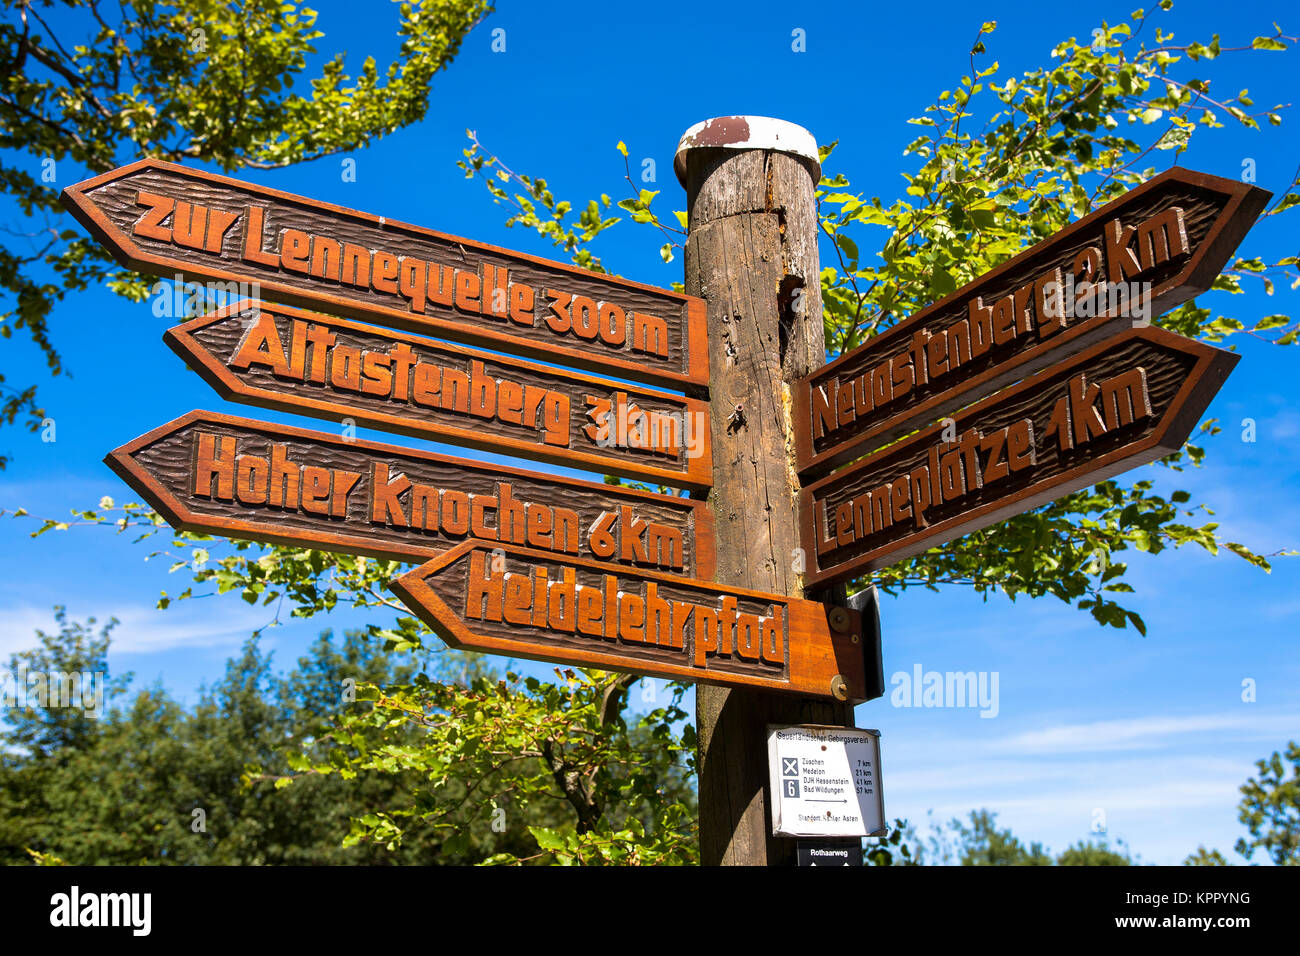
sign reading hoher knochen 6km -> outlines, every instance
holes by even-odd
[[[394,327],[657,385],[699,392],[706,386],[708,365],[703,300],[602,274],[158,160],[140,160],[67,188],[61,199],[74,215],[123,265],[152,275],[229,283],[258,283],[262,296],[275,301],[371,320]]]
[[[715,564],[712,516],[705,502],[573,479],[196,410],[111,451],[106,462],[174,526],[186,530],[420,563],[470,538],[490,548],[511,544],[634,567],[645,567],[711,578]]]

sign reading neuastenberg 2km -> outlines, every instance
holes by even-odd
[[[941,417],[977,398],[1033,373],[1208,290],[1266,204],[1271,193],[1243,183],[1176,168],[1155,177],[796,383],[794,398],[796,461],[801,474],[817,476]]]
[[[74,215],[125,265],[149,274],[223,283],[256,283],[265,298],[333,313],[343,312],[394,327],[699,394],[707,385],[708,363],[703,302],[697,298],[601,274],[157,160],[142,160],[67,188],[62,199]]]

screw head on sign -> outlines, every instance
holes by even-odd
[[[833,697],[838,700],[843,701],[848,699],[848,689],[846,681],[842,676],[837,674],[832,679],[830,685],[830,690]]]
[[[833,630],[840,632],[846,631],[849,627],[851,619],[848,610],[842,607],[833,607],[829,613],[829,623]]]

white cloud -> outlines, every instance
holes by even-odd
[[[1254,735],[1267,736],[1290,733],[1300,724],[1300,715],[1259,713],[1243,705],[1240,712],[1171,717],[1154,716],[1062,725],[1021,733],[992,742],[989,746],[991,751],[1019,755],[1102,752],[1151,748],[1170,745],[1173,738],[1187,735],[1244,732]]]
[[[1070,754],[988,758],[962,741],[950,740],[925,749],[925,759],[884,769],[887,817],[905,817],[925,836],[929,823],[940,825],[953,818],[965,820],[972,809],[983,807],[997,814],[999,823],[1027,842],[1038,841],[1057,853],[1079,840],[1124,838],[1145,862],[1178,863],[1200,843],[1229,851],[1242,830],[1235,818],[1241,783],[1255,771],[1251,760],[1241,755],[1202,748],[1187,754],[1107,754],[1091,757]],[[1100,809],[1107,832],[1098,835],[1092,828]]]
[[[247,606],[237,608],[228,603],[219,615],[214,615],[199,603],[182,603],[165,610],[146,605],[127,605],[95,612],[97,629],[114,616],[120,622],[112,633],[111,654],[149,654],[180,648],[237,646],[255,629],[266,626],[273,618],[273,609]],[[0,657],[6,660],[10,654],[35,646],[37,628],[53,634],[58,628],[49,607],[20,606],[0,609]],[[84,620],[74,608],[69,608],[69,619]]]
[[[1300,434],[1300,415],[1288,410],[1273,416],[1259,423],[1258,431],[1263,433],[1267,438],[1274,440],[1289,440]]]
[[[1258,612],[1261,616],[1274,620],[1300,615],[1300,599],[1294,599],[1266,604],[1260,607]]]

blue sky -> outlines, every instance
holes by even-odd
[[[685,204],[670,165],[678,136],[696,120],[735,112],[775,116],[807,126],[821,142],[840,140],[833,166],[863,191],[890,199],[902,191],[903,147],[917,132],[904,122],[960,77],[981,21],[997,19],[1000,29],[985,41],[1003,76],[1045,64],[1056,41],[1127,17],[1137,0],[1089,5],[993,4],[875,5],[516,3],[504,0],[437,81],[427,119],[357,154],[357,182],[342,181],[339,158],[245,177],[283,189],[545,256],[550,246],[534,235],[503,228],[507,213],[456,168],[469,127],[513,169],[547,177],[555,193],[580,205],[598,194],[627,195],[617,141],[627,142],[634,172],[654,158],[665,211]],[[1109,838],[1123,838],[1147,862],[1176,863],[1201,843],[1229,852],[1243,828],[1236,821],[1237,788],[1262,758],[1300,733],[1300,558],[1279,558],[1269,576],[1234,557],[1187,550],[1131,560],[1132,606],[1144,616],[1150,634],[1102,629],[1085,614],[1054,600],[986,601],[958,588],[884,600],[885,674],[914,669],[998,673],[998,716],[981,719],[978,709],[895,707],[888,698],[858,708],[858,724],[881,729],[886,813],[921,823],[988,806],[1021,836],[1059,849],[1088,836],[1101,810]],[[52,326],[71,376],[49,380],[35,351],[16,337],[4,345],[9,382],[40,381],[43,401],[58,425],[54,444],[14,428],[0,430],[0,447],[15,459],[0,477],[0,506],[51,516],[131,493],[100,461],[106,451],[194,407],[241,414],[185,369],[160,339],[167,321],[96,287],[61,303]],[[122,618],[111,664],[190,699],[270,612],[227,595],[154,611],[157,592],[184,587],[146,549],[98,528],[28,539],[29,524],[0,520],[0,652],[30,645],[34,627],[52,625],[51,605],[66,603],[72,615]],[[1294,354],[1262,343],[1241,341],[1242,361],[1208,412],[1226,423],[1200,472],[1157,476],[1166,491],[1182,486],[1215,508],[1225,535],[1267,553],[1300,546],[1300,464]],[[1252,159],[1260,186],[1281,192],[1296,169],[1298,116],[1289,111],[1281,129],[1226,129],[1199,134],[1183,165],[1232,178]],[[1224,47],[1245,44],[1277,23],[1300,32],[1289,3],[1180,3],[1157,21],[1181,41],[1221,33]],[[322,49],[347,48],[351,65],[371,53],[383,64],[395,51],[396,11],[385,3],[321,3]],[[1248,88],[1259,106],[1296,100],[1297,58],[1290,53],[1227,56],[1212,66],[1219,92]],[[681,279],[681,261],[661,263],[658,233],[624,223],[600,238],[594,248],[613,270],[661,286]],[[344,613],[273,629],[266,640],[286,667],[326,625],[341,630],[361,619]],[[1283,287],[1271,300],[1254,290],[1219,307],[1243,320],[1297,309],[1297,294]],[[1294,233],[1274,219],[1252,231],[1241,251],[1275,257],[1294,251]],[[323,428],[305,419],[248,409],[252,416]],[[1243,418],[1257,421],[1257,441],[1241,441]],[[82,170],[59,168],[59,188],[82,178]],[[806,31],[806,53],[790,50],[795,29]],[[489,48],[497,28],[505,30],[505,53]],[[1241,700],[1246,679],[1256,681],[1256,702]],[[406,445],[408,440],[369,432],[365,437]]]

